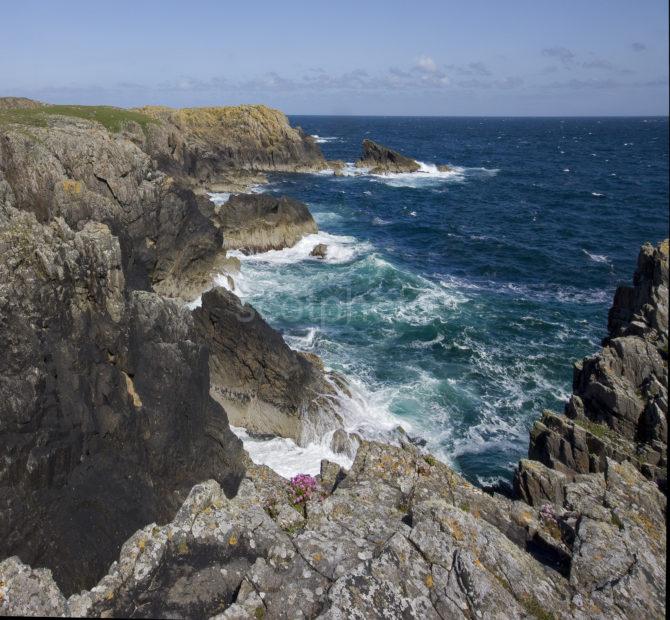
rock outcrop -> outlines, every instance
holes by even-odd
[[[195,309],[193,314],[202,339],[209,343],[211,394],[226,409],[231,424],[243,427],[252,433],[267,434],[290,438],[303,445],[343,426],[334,403],[336,377],[330,377],[317,362],[307,356],[293,351],[284,341],[281,334],[268,325],[252,306],[243,303],[232,293],[222,288],[215,288],[203,294],[201,307]]]
[[[269,194],[242,194],[231,196],[227,202],[216,208],[215,219],[223,233],[223,245],[226,250],[239,250],[246,254],[250,254],[293,247],[303,236],[318,232],[318,228],[307,206],[300,202],[286,197],[279,197]]]
[[[66,594],[90,586],[106,571],[126,537],[148,522],[170,520],[194,483],[214,477],[228,495],[233,495],[244,472],[241,443],[230,431],[224,410],[210,397],[207,350],[199,340],[188,310],[153,293],[126,289],[119,243],[104,223],[88,222],[76,233],[60,217],[41,225],[33,214],[6,206],[0,208],[0,444],[3,452],[0,467],[0,557],[16,555],[26,562],[50,568]]]
[[[668,340],[668,240],[655,247],[648,244],[642,247],[632,287],[622,286],[617,290],[608,323],[609,335],[604,339],[602,352],[575,364],[572,395],[566,407],[564,416],[547,411],[531,431],[529,457],[569,476],[604,471],[608,459],[631,462],[649,479],[657,482],[662,489],[667,490]]]
[[[300,129],[291,127],[285,115],[279,111],[260,105],[242,105],[225,107],[174,109],[163,107],[142,107],[139,111],[161,122],[147,127],[145,148],[158,163],[160,168],[175,176],[185,175],[199,184],[211,189],[237,183],[241,177],[251,178],[259,172],[276,171],[293,172],[322,170],[327,166],[317,143]]]
[[[8,201],[17,208],[31,212],[43,223],[61,216],[71,228],[77,229],[89,221],[105,223],[120,240],[126,277],[133,288],[153,288],[167,294],[193,298],[208,282],[221,254],[222,235],[211,220],[213,205],[204,197],[198,197],[190,190],[181,186],[156,168],[147,154],[121,134],[112,133],[96,122],[56,115],[48,117],[48,126],[25,127],[17,124],[0,125],[0,185],[4,181],[9,197]]]
[[[586,475],[564,485],[565,505],[531,506],[480,491],[442,464],[411,449],[364,442],[349,473],[327,483],[334,491],[314,494],[299,511],[290,506],[289,486],[259,468],[251,469],[235,498],[228,499],[213,480],[195,487],[173,521],[164,527],[151,523],[134,534],[124,546],[119,559],[95,588],[64,599],[44,571],[34,571],[11,558],[0,564],[0,611],[100,616],[153,617],[284,618],[299,614],[306,618],[606,618],[663,618],[665,589],[665,497],[631,465],[608,460],[605,473]],[[26,593],[37,590],[40,594],[30,599]]]
[[[327,255],[328,249],[328,245],[321,243],[317,244],[311,251],[310,256],[321,259],[325,259]]]
[[[417,172],[421,167],[416,161],[380,144],[368,139],[364,139],[362,145],[362,156],[356,163],[357,167],[369,168],[371,174],[406,173]]]

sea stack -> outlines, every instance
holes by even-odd
[[[356,162],[356,166],[360,168],[369,168],[372,174],[407,173],[417,172],[420,168],[419,163],[414,160],[399,153],[387,147],[368,139],[364,139],[362,145],[362,157]]]

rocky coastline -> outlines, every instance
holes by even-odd
[[[291,350],[277,331],[227,289],[212,286],[212,276],[231,267],[230,249],[250,253],[290,247],[317,228],[306,206],[288,198],[240,193],[216,207],[205,191],[239,192],[269,173],[319,171],[329,167],[313,138],[290,126],[283,113],[261,106],[175,110],[149,107],[130,110],[43,105],[20,98],[0,99],[0,320],[0,406],[0,615],[109,617],[332,618],[660,618],[665,616],[668,368],[668,241],[642,247],[632,286],[617,289],[602,352],[575,365],[573,393],[562,415],[547,411],[530,432],[529,458],[519,462],[512,497],[479,489],[401,434],[395,447],[347,435],[338,411],[336,391],[348,389],[343,379],[326,371],[317,357]],[[349,470],[324,460],[317,480],[290,481],[251,461],[229,425],[306,442],[332,433],[334,447],[356,456]],[[360,164],[379,174],[418,171],[419,163],[368,140]],[[193,312],[186,304],[203,295]]]

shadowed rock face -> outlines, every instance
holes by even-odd
[[[318,233],[318,228],[307,206],[300,202],[286,197],[278,197],[267,194],[242,194],[233,196],[224,204],[217,208],[216,220],[220,223],[223,234],[223,242],[225,250],[239,250],[247,254],[251,254],[294,246],[304,235]]]
[[[370,172],[374,174],[403,173],[409,173],[418,171],[420,167],[416,161],[380,144],[368,139],[364,139],[362,146],[363,151],[361,157],[356,163],[356,167],[365,167],[370,168]]]
[[[602,352],[575,364],[572,394],[563,416],[547,411],[531,431],[529,457],[570,475],[604,471],[608,457],[617,461],[629,460],[650,479],[656,481],[662,489],[667,490],[668,334],[668,240],[654,247],[647,243],[641,250],[632,286],[618,287],[608,320],[609,336],[604,340]],[[522,493],[533,495],[526,488]]]
[[[0,466],[0,556],[16,555],[35,565],[49,567],[66,593],[92,585],[108,568],[124,541],[133,531],[149,522],[170,520],[194,483],[213,476],[227,493],[233,495],[244,472],[241,443],[230,431],[224,410],[210,398],[207,353],[196,334],[189,312],[153,293],[126,290],[119,244],[104,224],[88,223],[76,234],[61,218],[41,225],[32,214],[5,207],[0,212],[0,439],[3,460]]]
[[[250,305],[241,303],[235,295],[222,288],[215,288],[202,295],[202,306],[193,312],[200,337],[209,344],[211,395],[224,406],[233,425],[244,427],[253,433],[270,434],[291,438],[302,444],[312,441],[343,425],[333,405],[332,398],[334,390],[322,368],[304,356],[292,350],[277,331],[270,327]]]

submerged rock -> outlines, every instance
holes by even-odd
[[[326,258],[328,247],[326,244],[320,243],[315,246],[310,253],[310,257],[311,256],[322,259]]]
[[[343,425],[332,401],[334,390],[323,368],[290,348],[279,333],[267,324],[252,306],[243,303],[233,294],[222,288],[215,288],[202,295],[202,306],[194,310],[196,325],[202,339],[209,344],[210,358],[211,393],[213,397],[224,406],[233,425],[243,427],[254,433],[267,434],[290,438],[303,445]]]
[[[361,145],[363,150],[361,158],[356,163],[356,167],[361,167],[370,168],[371,174],[408,173],[419,171],[420,166],[416,161],[380,144],[366,138]]]
[[[300,202],[286,197],[278,197],[268,194],[239,194],[231,197],[219,210],[216,219],[223,233],[223,242],[225,250],[239,250],[246,254],[251,254],[273,250],[279,250],[294,246],[303,236],[318,232],[317,226],[307,206]]]

